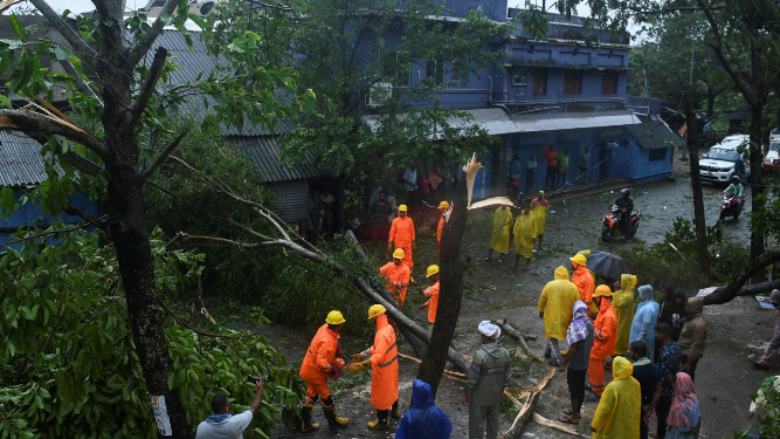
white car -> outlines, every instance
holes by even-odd
[[[773,135],[770,139],[770,145],[769,150],[762,163],[762,169],[767,172],[769,172],[775,169],[775,166],[780,166],[780,135]]]
[[[716,183],[729,184],[730,180],[733,175],[737,175],[744,179],[750,178],[751,173],[749,159],[749,135],[732,135],[725,138],[718,144],[712,147],[699,161],[700,173],[702,181]]]

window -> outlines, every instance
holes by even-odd
[[[443,62],[437,61],[432,61],[428,60],[426,64],[426,78],[433,78],[434,85],[442,85],[444,82],[444,71]]]
[[[528,81],[528,70],[524,68],[520,67],[514,67],[512,71],[512,86],[526,86]]]
[[[604,71],[602,77],[602,87],[601,94],[617,94],[618,78],[618,73],[615,71]]]
[[[661,161],[666,160],[666,156],[667,150],[669,148],[661,148],[659,149],[654,149],[650,150],[649,155],[649,160],[652,161]]]
[[[408,87],[411,82],[411,66],[406,52],[394,51],[396,52],[390,52],[390,55],[382,59],[381,71],[381,75],[387,77],[395,76],[397,86]]]
[[[451,62],[450,67],[451,81],[453,82],[465,84],[469,82],[470,78],[471,57],[466,57],[465,62],[461,61],[457,62]]]
[[[564,72],[564,94],[577,95],[582,93],[582,88],[583,70],[568,70]]]
[[[533,72],[533,95],[547,95],[547,69],[535,69]]]

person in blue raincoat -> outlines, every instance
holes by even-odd
[[[631,326],[629,339],[630,343],[637,341],[641,341],[646,344],[648,351],[648,359],[653,352],[654,354],[655,329],[660,311],[660,307],[654,300],[653,289],[651,285],[643,285],[638,288],[639,298],[639,304],[636,310]]]
[[[413,406],[403,417],[397,431],[395,439],[447,439],[449,438],[453,428],[445,413],[439,408],[435,406],[433,393],[430,385],[422,380],[416,379],[413,384]]]

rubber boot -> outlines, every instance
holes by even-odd
[[[320,425],[316,423],[312,423],[312,414],[313,404],[303,404],[301,411],[301,421],[302,419],[301,427],[301,431],[305,433],[308,432],[317,431],[320,427]]]
[[[328,421],[330,431],[334,432],[341,428],[347,427],[349,423],[349,419],[345,418],[338,417],[336,409],[333,405],[329,407],[324,407],[324,414]]]
[[[369,429],[374,430],[384,430],[389,428],[390,426],[389,410],[377,410],[377,419],[368,423],[367,425]]]
[[[392,418],[396,420],[398,420],[402,418],[402,416],[399,410],[398,400],[393,404],[392,409]]]

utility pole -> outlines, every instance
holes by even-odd
[[[687,127],[686,145],[690,154],[690,162],[691,184],[694,206],[694,222],[696,235],[698,260],[700,268],[700,281],[705,287],[710,285],[710,271],[705,218],[699,161],[698,142],[696,138],[696,132],[695,128],[696,118],[692,96],[693,92],[691,86],[688,86],[684,93],[686,121]]]

